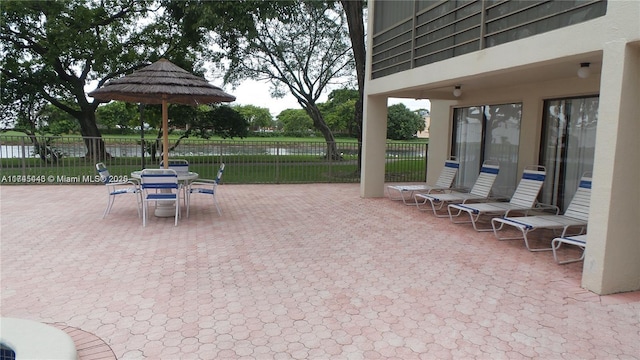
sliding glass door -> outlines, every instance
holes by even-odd
[[[541,162],[547,169],[547,177],[541,193],[541,202],[557,205],[564,212],[574,195],[582,175],[593,170],[595,144],[599,99],[596,95],[592,97],[547,100],[544,104],[543,130],[540,155]]]
[[[479,173],[482,163],[486,160],[498,161],[500,167],[500,171],[493,188],[494,195],[510,197],[516,189],[518,178],[518,155],[520,132],[521,110],[521,103],[511,104],[488,105],[454,109],[453,139],[452,154],[460,163],[460,168],[456,183],[457,186],[472,187]]]

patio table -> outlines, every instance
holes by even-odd
[[[157,217],[175,217],[175,206],[165,202],[162,202],[156,206],[154,214]],[[188,186],[191,181],[196,180],[199,176],[199,174],[195,172],[178,172],[177,174],[179,183],[180,181],[184,186]],[[131,173],[131,177],[136,179],[141,180],[142,169],[138,171],[134,171]]]

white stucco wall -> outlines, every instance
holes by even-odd
[[[538,163],[543,103],[547,99],[600,94],[599,120],[597,132],[587,256],[584,263],[583,286],[599,295],[640,289],[640,239],[637,226],[640,214],[640,98],[640,1],[630,0],[608,1],[606,16],[589,21],[414,69],[372,80],[370,58],[367,67],[367,80],[365,90],[365,136],[363,148],[363,173],[360,195],[367,197],[384,196],[384,153],[367,141],[382,142],[382,128],[386,126],[386,98],[402,96],[430,99],[431,103],[431,122],[427,181],[433,183],[450,152],[452,106],[462,106],[518,102],[523,104],[519,158],[519,173],[526,165]],[[587,79],[578,79],[576,72],[580,62],[590,62],[593,74]],[[463,95],[459,98],[452,97],[451,91],[456,84],[462,84]],[[367,39],[369,55],[371,48],[371,35]]]

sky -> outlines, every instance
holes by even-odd
[[[274,118],[286,109],[300,109],[300,106],[292,95],[288,95],[280,99],[271,98],[269,90],[269,84],[266,82],[259,82],[251,80],[247,80],[234,89],[228,85],[222,87],[224,91],[235,96],[237,100],[231,105],[252,105],[264,108],[268,108]],[[390,98],[387,105],[393,105],[399,103],[403,103],[411,110],[426,109],[430,109],[430,102],[426,100],[402,99],[394,98]],[[329,91],[319,100],[322,102],[326,101]],[[212,84],[221,87],[221,84]]]
[[[236,100],[229,105],[251,105],[269,109],[271,114],[274,118],[286,109],[300,109],[301,107],[292,95],[288,95],[282,98],[272,98],[269,91],[270,87],[269,83],[265,81],[244,80],[239,86],[234,89],[231,85],[222,85],[219,76],[213,80],[210,80],[211,76],[206,76],[205,79],[211,84],[222,88],[225,92],[235,96]],[[411,110],[426,109],[430,109],[430,104],[429,100],[402,99],[398,98],[390,98],[387,105],[392,105],[402,103]],[[85,92],[88,93],[96,89],[97,83],[93,82],[85,85]],[[329,90],[320,98],[320,102],[325,102],[328,98]]]

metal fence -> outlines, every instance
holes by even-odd
[[[213,178],[220,163],[224,162],[226,166],[223,182],[240,184],[259,183],[316,183],[329,182],[346,183],[359,182],[358,161],[358,144],[353,142],[339,142],[335,143],[338,154],[328,154],[327,142],[321,141],[262,141],[183,139],[169,151],[169,159],[184,159],[188,161],[190,170],[199,173],[201,178]],[[0,184],[76,184],[99,183],[94,164],[101,161],[109,168],[111,175],[125,180],[135,170],[159,167],[161,156],[155,149],[156,139],[145,140],[130,138],[85,138],[74,136],[48,137],[0,136]],[[427,143],[386,143],[386,181],[397,182],[417,182],[426,180],[426,165]],[[93,144],[99,144],[103,140],[105,152],[87,151]]]

